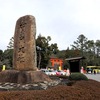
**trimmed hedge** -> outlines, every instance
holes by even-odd
[[[80,73],[72,73],[69,77],[68,79],[71,80],[88,80],[88,79],[84,74]]]

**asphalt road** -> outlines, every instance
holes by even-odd
[[[87,79],[92,79],[100,82],[100,74],[84,74],[89,78]]]

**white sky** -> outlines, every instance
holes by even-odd
[[[49,36],[52,38],[51,43],[57,43],[60,50],[64,50],[72,44],[74,40],[75,42],[77,38],[80,34],[84,34],[89,40],[95,40],[99,39],[100,41],[100,0],[0,0],[0,49],[3,50],[7,49],[7,46],[10,40],[10,39],[14,34],[16,21],[22,16],[27,15],[32,15],[36,18],[37,36],[41,33],[41,35],[46,37]]]

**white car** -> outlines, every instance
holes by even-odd
[[[56,75],[56,72],[53,70],[47,70],[49,71],[48,74],[49,75]]]
[[[41,69],[41,71],[48,75],[56,75],[56,72],[53,70]]]

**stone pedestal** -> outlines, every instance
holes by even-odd
[[[44,73],[40,71],[24,71],[10,70],[6,70],[1,72],[0,73],[0,82],[4,82],[2,83],[7,82],[15,83],[26,84],[31,84],[35,82],[39,82],[48,81],[48,82],[53,81],[48,77],[50,76],[48,76]]]

